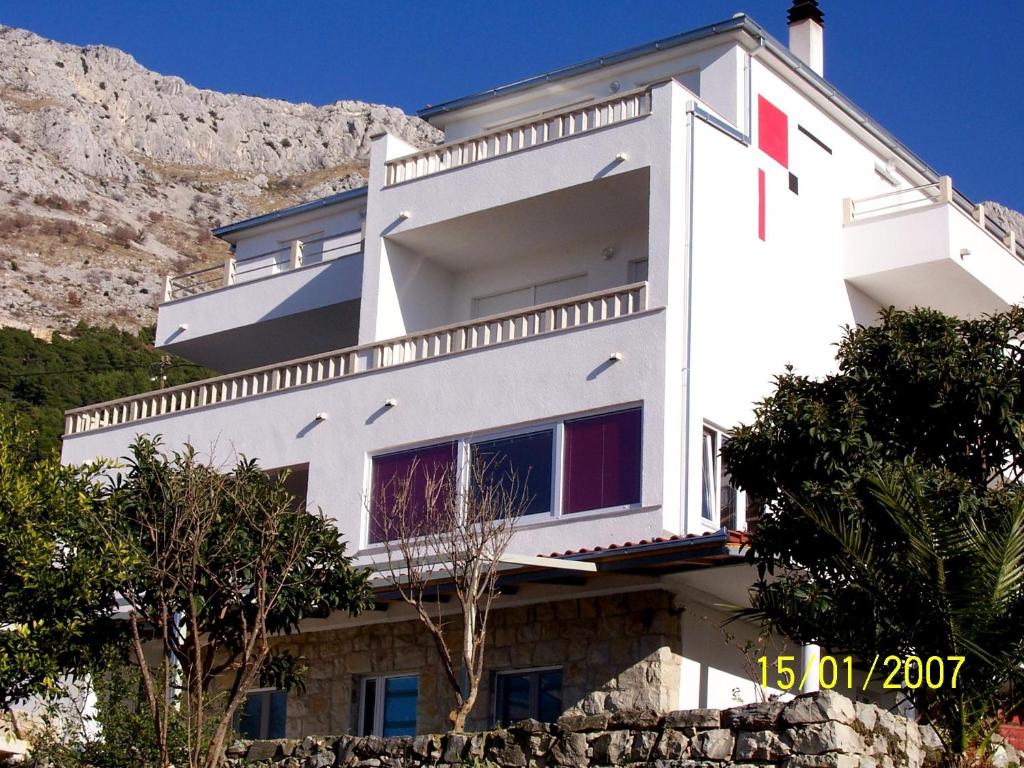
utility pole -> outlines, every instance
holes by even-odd
[[[169,355],[163,354],[160,358],[158,362],[151,366],[151,374],[150,381],[158,383],[158,389],[162,389],[166,387],[167,379],[167,371],[172,365],[171,359]]]

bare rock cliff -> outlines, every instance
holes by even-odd
[[[125,52],[102,46],[77,47],[47,40],[25,30],[0,27],[0,324],[43,329],[66,329],[81,320],[132,327],[151,323],[164,274],[188,269],[226,256],[226,247],[208,236],[209,227],[364,184],[371,136],[385,130],[421,146],[441,138],[433,127],[392,107],[344,100],[323,107],[198,89],[179,78],[150,72]]]

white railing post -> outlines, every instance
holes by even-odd
[[[236,261],[234,257],[229,257],[224,261],[223,282],[224,286],[230,286],[235,283],[236,269]]]
[[[984,204],[979,204],[975,206],[974,212],[974,217],[979,226],[984,230],[986,226],[986,210]]]
[[[854,200],[848,197],[843,199],[843,224],[849,224],[853,221],[854,215]]]
[[[303,244],[301,240],[294,240],[291,242],[290,257],[290,269],[296,269],[302,266],[303,258]]]
[[[163,301],[166,302],[170,301],[172,297],[173,289],[172,277],[166,274],[164,282],[164,294]]]
[[[938,184],[939,199],[936,201],[943,203],[951,203],[953,199],[953,186],[951,177],[949,175],[940,177]]]
[[[1011,253],[1012,254],[1016,255],[1016,233],[1010,229],[1006,234],[1004,238],[1004,243]]]

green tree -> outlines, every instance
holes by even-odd
[[[138,667],[162,767],[171,762],[169,733],[176,705],[188,712],[189,766],[219,766],[234,717],[248,690],[261,683],[287,687],[298,681],[298,660],[274,650],[270,639],[274,634],[299,632],[303,619],[325,616],[336,609],[356,613],[374,604],[365,571],[354,568],[338,531],[321,513],[310,511],[287,492],[284,476],[270,476],[244,456],[229,470],[199,461],[192,447],[167,455],[158,439],[139,437],[132,446],[126,470],[108,487],[103,504],[90,508],[94,523],[104,531],[106,546],[125,564],[126,578],[118,585],[131,635],[133,663]],[[180,704],[171,704],[164,692],[180,691]],[[147,652],[155,642],[160,655]]]
[[[119,577],[118,568],[104,556],[102,540],[86,520],[101,502],[96,467],[62,467],[56,457],[33,460],[33,435],[19,429],[19,424],[0,415],[0,706],[7,707],[28,697],[58,693],[61,678],[85,675],[100,652],[120,635],[119,625],[110,617],[115,606],[114,589]]]
[[[749,613],[800,642],[817,642],[833,653],[849,653],[869,660],[877,656],[967,656],[957,688],[905,690],[958,754],[985,747],[999,708],[1012,705],[1024,655],[1019,629],[1024,618],[1024,492],[1020,483],[1024,462],[1024,357],[1024,310],[974,320],[962,320],[929,310],[885,311],[876,326],[848,329],[837,350],[838,374],[815,380],[788,371],[777,379],[775,391],[758,406],[753,424],[738,427],[722,454],[736,483],[764,504],[765,512],[755,527],[748,558],[759,568]]]

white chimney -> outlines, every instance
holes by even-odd
[[[819,75],[823,75],[824,67],[824,51],[823,28],[824,14],[818,6],[817,0],[795,0],[788,13],[789,31],[789,47],[792,53],[804,62]]]

